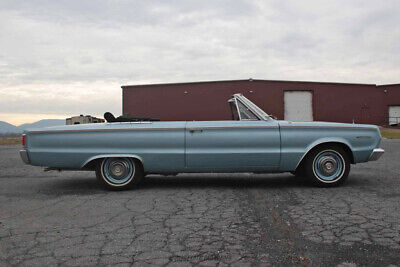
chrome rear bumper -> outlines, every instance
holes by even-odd
[[[25,150],[20,150],[19,153],[20,151],[20,156],[24,163],[29,164],[30,164],[29,155],[28,157],[28,152]]]
[[[385,151],[381,148],[375,148],[371,154],[369,160],[370,161],[375,161],[379,159],[384,153]]]

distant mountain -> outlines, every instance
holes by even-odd
[[[24,130],[38,128],[42,128],[46,127],[57,126],[65,125],[65,120],[57,119],[45,119],[33,123],[29,123],[23,124],[19,126],[18,127],[3,121],[0,121],[0,135],[15,134],[23,133],[21,132]]]
[[[61,119],[45,119],[32,123],[28,124],[30,123],[23,124],[17,127],[21,130],[24,130],[36,128],[41,128],[54,126],[58,126],[65,125],[66,123],[66,121]]]
[[[22,130],[15,126],[6,122],[2,121],[0,121],[0,133],[1,135],[10,134],[21,133],[22,131]]]

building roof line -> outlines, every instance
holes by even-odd
[[[377,87],[388,86],[400,86],[400,83],[395,83],[397,84],[387,84],[377,85]]]
[[[279,80],[271,80],[259,79],[255,79],[250,78],[250,79],[227,80],[206,81],[188,82],[166,83],[143,84],[133,85],[124,85],[120,87],[124,89],[127,88],[145,87],[160,86],[164,86],[185,85],[195,84],[214,83],[239,82],[279,82],[298,83],[302,83],[323,84],[330,84],[351,85],[360,85],[373,86],[377,86],[376,84],[358,83],[333,82],[328,82],[306,81],[301,81]]]

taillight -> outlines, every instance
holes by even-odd
[[[22,146],[25,146],[26,143],[25,140],[26,135],[24,133],[22,136]]]

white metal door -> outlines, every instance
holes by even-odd
[[[389,125],[391,125],[400,124],[400,106],[389,106]]]
[[[285,120],[292,121],[313,121],[312,102],[312,92],[308,91],[284,91],[284,114]]]

